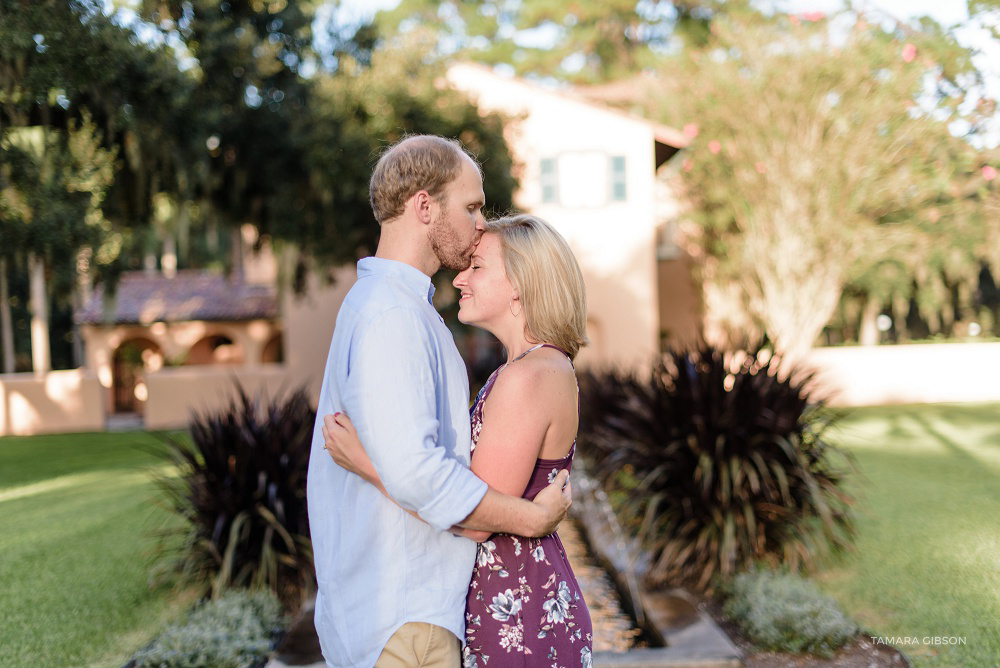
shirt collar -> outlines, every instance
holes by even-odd
[[[426,299],[429,303],[433,304],[432,299],[435,289],[430,277],[414,267],[402,262],[372,256],[364,258],[358,261],[358,279],[368,275],[384,275],[391,276],[397,279],[408,289],[422,299]]]

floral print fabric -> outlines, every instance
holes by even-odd
[[[478,546],[477,558],[466,604],[466,644],[464,651],[464,668],[509,668],[526,666],[551,668],[592,667],[592,627],[588,611],[558,535],[554,533],[541,539],[527,538],[508,534],[495,534]],[[570,468],[575,451],[575,443],[567,456],[558,460],[538,459],[523,497],[530,499],[548,484],[559,470]],[[472,407],[473,450],[477,442],[482,425],[483,404],[501,367],[490,378]]]

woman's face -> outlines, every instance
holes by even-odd
[[[473,255],[470,267],[458,274],[453,284],[461,292],[458,317],[461,322],[482,327],[511,315],[511,303],[515,291],[505,272],[499,239],[496,234],[486,233],[482,237]],[[519,306],[514,304],[513,310],[519,313]]]

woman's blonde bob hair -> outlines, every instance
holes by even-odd
[[[485,233],[495,234],[500,241],[505,270],[508,278],[517,290],[526,320],[526,334],[530,340],[552,344],[566,351],[571,359],[575,358],[580,348],[587,345],[586,326],[587,311],[585,286],[578,263],[566,240],[547,222],[533,215],[516,214],[485,222]]]

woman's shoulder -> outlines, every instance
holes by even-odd
[[[494,392],[514,393],[537,400],[551,394],[554,389],[563,386],[575,386],[575,372],[572,364],[567,356],[559,350],[548,347],[542,347],[532,351],[515,362],[508,364],[497,377],[494,384]]]

